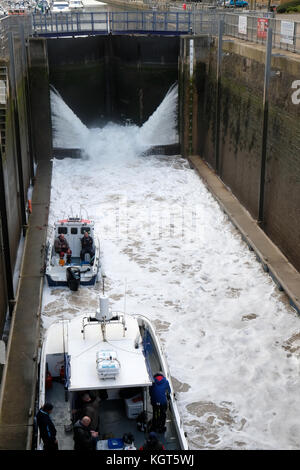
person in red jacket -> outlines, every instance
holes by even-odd
[[[153,414],[151,430],[160,433],[164,433],[166,430],[165,424],[166,420],[166,416],[168,405],[168,401],[170,398],[171,389],[168,381],[161,371],[160,371],[154,375],[153,379],[154,381],[149,391],[150,393],[151,402],[153,409]]]

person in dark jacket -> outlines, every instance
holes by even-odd
[[[53,409],[53,405],[50,403],[45,403],[41,409],[37,412],[36,419],[37,423],[44,446],[43,445],[43,450],[48,451],[54,451],[58,450],[58,442],[56,438],[57,431],[50,417],[50,415]]]
[[[168,380],[164,376],[162,372],[158,372],[158,373],[154,375],[154,382],[150,388],[149,392],[150,392],[151,403],[153,408],[153,414],[151,430],[161,433],[165,432],[166,413],[168,406],[168,401],[171,391],[170,386]]]
[[[85,392],[78,394],[75,399],[74,404],[74,408],[72,411],[74,418],[75,422],[85,416],[88,416],[91,420],[90,427],[93,431],[97,431],[99,424],[99,404],[100,400],[99,397],[90,391],[85,391]]]
[[[91,420],[88,416],[84,416],[84,417],[76,422],[73,429],[74,431],[74,450],[79,451],[91,451],[96,450],[96,446],[98,434],[98,432],[93,431],[90,426]]]
[[[64,234],[62,233],[55,239],[54,248],[55,248],[55,252],[59,254],[60,256],[60,258],[64,258],[64,255],[66,252],[67,256],[67,264],[70,264],[71,260],[72,251],[69,246],[68,242],[64,236]]]
[[[92,259],[94,255],[93,240],[93,238],[89,235],[90,234],[86,231],[81,239],[81,243],[82,249],[80,255],[82,261],[84,260],[86,252],[87,253],[89,253],[91,258]]]
[[[161,450],[165,450],[165,448],[163,444],[159,441],[157,436],[155,432],[150,432],[148,437],[144,444],[138,449],[141,450],[154,451]]]

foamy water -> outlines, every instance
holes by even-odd
[[[59,137],[61,146],[68,146],[75,131],[78,144],[86,153],[83,160],[54,160],[50,212],[50,224],[63,215],[87,214],[96,221],[96,230],[101,242],[103,266],[107,277],[106,286],[113,308],[123,310],[125,283],[127,284],[126,305],[127,312],[144,314],[153,320],[161,339],[177,393],[179,411],[192,449],[300,449],[300,416],[299,377],[300,332],[299,318],[247,247],[197,175],[180,156],[141,156],[147,146],[160,145],[163,133],[167,143],[177,142],[176,123],[177,89],[174,87],[143,128],[110,124],[101,129],[88,130],[58,96],[51,98],[55,126],[65,130]],[[72,292],[66,289],[50,289],[45,285],[43,303],[43,322],[45,329],[54,320],[93,311],[96,307],[100,286]]]

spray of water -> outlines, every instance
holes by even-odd
[[[100,159],[112,161],[117,160],[120,162],[120,157],[124,160],[135,158],[153,146],[174,144],[178,142],[177,123],[177,115],[178,85],[173,85],[160,105],[144,125],[140,128],[135,125],[129,125],[123,126],[112,123],[108,123],[105,127],[101,128],[88,129],[67,105],[59,94],[55,89],[51,89],[51,102],[53,137],[53,143],[54,147],[66,148],[80,148],[85,156],[90,159],[100,160]]]
[[[89,130],[80,120],[73,111],[69,108],[60,95],[53,87],[50,92],[51,108],[52,120],[53,142],[54,147],[63,148],[82,148],[83,143],[88,139]]]

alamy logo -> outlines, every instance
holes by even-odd
[[[300,80],[295,80],[292,84],[292,89],[296,89],[297,90],[292,93],[292,100],[293,104],[297,105],[300,104]]]

